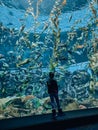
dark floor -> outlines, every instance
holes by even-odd
[[[68,130],[98,130],[98,123],[94,123],[96,124],[85,125],[80,127],[71,128],[65,129]]]
[[[0,130],[24,130],[24,128],[28,130],[48,130],[46,129],[54,130],[52,129],[59,130],[98,130],[98,108],[93,108],[89,109],[77,110],[64,112],[64,115],[62,116],[58,116],[56,120],[54,120],[51,118],[51,114],[37,115],[28,116],[28,117],[15,118],[0,120]]]

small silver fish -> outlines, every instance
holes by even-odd
[[[0,54],[0,59],[4,58],[4,55],[2,54]]]
[[[72,14],[69,18],[69,23],[72,19]]]
[[[24,31],[25,27],[25,25],[22,25],[20,28],[20,33]]]

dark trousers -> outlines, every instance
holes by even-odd
[[[60,105],[58,95],[58,93],[51,93],[50,95],[49,93],[51,102],[52,108],[52,109],[56,109],[56,107],[57,105],[58,109],[60,109]]]

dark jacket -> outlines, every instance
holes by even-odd
[[[54,93],[58,93],[58,88],[57,81],[53,79],[49,79],[47,82],[48,92],[49,94]]]

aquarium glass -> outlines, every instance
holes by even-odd
[[[74,110],[85,109],[94,107],[98,107],[98,1],[96,0],[0,0],[0,119],[3,119],[17,117],[22,117],[32,115],[44,114],[51,113],[51,105],[49,96],[47,90],[47,81],[49,72],[55,72],[55,78],[58,82],[60,103],[62,108],[64,112]]]

